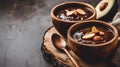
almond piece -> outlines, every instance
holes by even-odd
[[[74,15],[78,15],[78,13],[75,9],[74,11]]]
[[[79,14],[84,15],[86,14],[84,10],[80,9],[75,10],[79,13]]]
[[[81,37],[84,39],[90,39],[94,37],[95,35],[95,33],[89,32],[91,33],[87,33]]]
[[[74,15],[72,14],[76,15],[79,13],[75,10],[70,10],[72,11],[67,11],[66,14],[67,16]]]
[[[99,34],[103,36],[106,34],[102,31],[100,31]]]
[[[97,41],[101,40],[101,36],[96,36],[92,39],[95,41]]]
[[[96,33],[100,32],[99,31],[94,25],[92,28],[92,31],[90,32]]]
[[[74,11],[67,11],[66,14],[68,16],[75,14],[74,13]]]

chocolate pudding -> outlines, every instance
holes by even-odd
[[[83,43],[84,44],[92,44],[92,45],[104,43],[109,41],[114,37],[114,33],[110,28],[106,27],[99,26],[97,25],[98,26],[93,26],[82,29],[77,30],[73,35],[73,38],[79,42]]]
[[[92,14],[93,16],[93,13],[91,9],[85,6],[82,6],[82,5],[78,7],[69,7],[65,8],[62,10],[58,12],[57,17],[60,19],[72,21],[83,20],[89,18]]]

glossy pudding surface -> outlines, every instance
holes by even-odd
[[[73,37],[75,40],[84,44],[92,44],[92,45],[104,43],[109,41],[114,37],[114,33],[110,28],[106,27],[103,27],[98,25],[96,26],[92,26],[77,30],[73,35]]]
[[[57,17],[60,19],[66,20],[73,21],[83,20],[88,18],[92,15],[93,15],[92,9],[91,9],[88,7],[81,5],[80,6],[72,7],[68,7],[63,9],[59,11],[58,12],[56,16]]]

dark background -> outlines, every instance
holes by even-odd
[[[0,0],[0,67],[53,67],[43,59],[41,52],[41,48],[42,40],[44,33],[48,28],[52,26],[50,15],[51,8],[57,4],[68,1],[74,1],[72,0]],[[96,4],[101,0],[73,0],[76,1],[81,1],[89,3],[94,6],[96,6]],[[118,0],[119,5],[120,4],[120,0]]]

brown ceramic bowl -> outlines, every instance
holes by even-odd
[[[91,60],[89,61],[93,60],[104,59],[110,56],[116,47],[117,46],[118,38],[118,32],[116,28],[112,25],[103,21],[93,20],[89,20],[87,21],[82,21],[79,23],[77,23],[73,25],[69,28],[67,36],[68,36],[68,44],[70,48],[74,51],[77,56],[81,58],[87,60]],[[92,45],[94,44],[85,44],[77,41],[73,38],[73,34],[78,30],[84,28],[90,27],[91,26],[95,26],[93,25],[97,26],[101,26],[102,27],[111,29],[114,33],[113,39],[112,37],[109,41],[106,41],[108,42]]]
[[[87,3],[81,2],[64,2],[66,3],[62,3],[57,5],[52,8],[51,12],[51,16],[53,24],[57,31],[61,34],[66,38],[67,37],[67,33],[68,29],[71,25],[80,21],[82,20],[72,21],[70,21],[58,18],[59,17],[56,17],[58,13],[62,10],[66,9],[67,8],[72,8],[81,6],[86,7],[87,7],[92,11],[92,15],[89,17],[83,20],[97,19],[96,18],[96,13],[95,8],[91,5]]]

